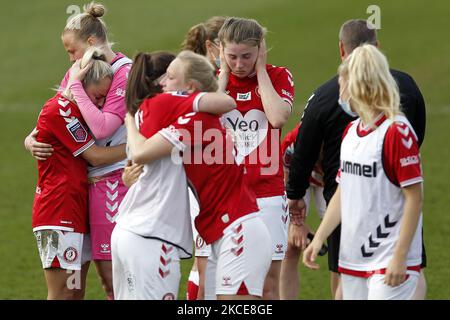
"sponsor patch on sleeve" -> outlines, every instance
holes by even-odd
[[[74,120],[67,124],[66,127],[76,142],[85,142],[87,139],[88,134],[86,130],[83,126],[79,121],[78,119],[74,119]]]

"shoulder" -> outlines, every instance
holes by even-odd
[[[323,96],[336,98],[339,94],[339,88],[338,77],[337,75],[332,78],[320,86],[314,91],[314,95],[317,96]]]
[[[272,65],[267,65],[266,68],[268,74],[271,79],[275,79],[276,78],[285,76],[292,80],[293,76],[289,69],[287,67],[283,67]]]

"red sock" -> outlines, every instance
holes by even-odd
[[[191,281],[188,281],[187,288],[187,300],[197,300],[198,291],[199,287],[198,285]]]

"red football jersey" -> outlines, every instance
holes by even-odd
[[[204,93],[199,93],[189,94],[181,91],[179,92],[171,92],[159,94],[151,98],[145,99],[140,106],[139,113],[140,129],[140,133],[147,138],[149,138],[163,128],[167,127],[179,117],[190,112],[198,111],[198,101]]]
[[[51,144],[54,150],[52,155],[46,161],[38,161],[38,180],[33,208],[32,226],[34,231],[49,228],[84,233],[88,233],[88,217],[87,204],[88,196],[87,163],[83,158],[78,156],[94,144],[94,140],[90,134],[77,106],[59,94],[58,94],[46,102],[38,118],[37,126],[38,134],[37,141]]]
[[[238,152],[237,159],[238,163],[244,162],[249,180],[253,189],[258,197],[270,197],[284,194],[281,145],[280,146],[281,130],[273,128],[266,117],[260,95],[256,73],[245,78],[239,78],[231,74],[226,91],[237,103],[237,109],[224,115],[225,126],[233,130],[236,134],[236,145]],[[285,68],[267,65],[267,72],[277,93],[292,107],[294,96],[294,85],[291,73]]]
[[[232,137],[227,134],[225,129],[222,125],[219,117],[205,113],[190,113],[180,117],[172,125],[158,132],[183,152],[183,161],[186,174],[199,202],[200,212],[195,221],[195,225],[202,238],[209,244],[219,239],[223,234],[224,229],[236,220],[241,217],[258,211],[256,196],[245,180],[244,166],[235,164],[235,147]]]

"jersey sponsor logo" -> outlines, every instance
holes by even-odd
[[[282,94],[289,98],[289,100],[293,101],[294,99],[292,94],[286,90],[284,89],[282,89]]]
[[[77,259],[78,255],[78,254],[77,250],[73,247],[68,247],[64,252],[63,256],[64,260],[68,263],[72,263],[73,262]]]
[[[341,163],[341,167],[340,169],[342,173],[346,173],[354,175],[367,177],[370,178],[375,178],[377,175],[377,166],[375,161],[372,165],[367,165],[358,163],[354,163],[349,161],[342,160]]]
[[[251,99],[251,90],[250,92],[244,93],[237,93],[237,97],[236,100],[239,101],[250,101]]]
[[[79,120],[75,118],[75,119],[68,124],[67,123],[66,127],[76,142],[80,142],[81,143],[86,141],[88,136],[87,132],[83,126],[79,121]]]
[[[400,159],[400,161],[401,167],[405,167],[411,165],[418,164],[419,162],[419,157],[416,155],[412,156],[410,156],[403,158]]]
[[[188,97],[189,95],[189,93],[185,91],[173,91],[175,92],[171,92],[169,93],[173,96],[184,97]]]
[[[123,97],[125,97],[126,91],[126,90],[121,88],[117,88],[116,92],[116,96]]]
[[[224,115],[225,119],[225,126],[231,129],[236,133],[235,137],[236,147],[238,151],[238,154],[235,161],[239,164],[243,162],[244,158],[258,148],[258,147],[266,137],[268,132],[268,122],[265,113],[259,110],[254,109],[247,112],[244,117],[238,110],[233,110]]]
[[[110,246],[109,244],[105,243],[101,244],[100,245],[100,253],[106,254],[111,253]]]

